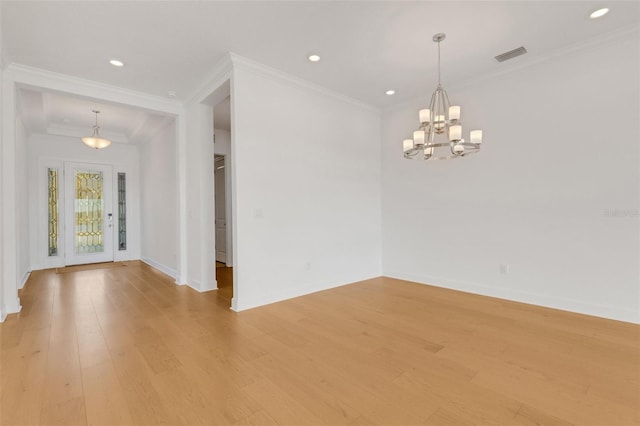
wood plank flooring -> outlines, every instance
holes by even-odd
[[[212,292],[202,294],[173,284],[169,277],[137,261],[122,267],[55,274],[55,270],[35,271],[20,296],[24,310],[0,325],[1,357],[0,424],[5,425],[546,425],[582,425],[615,426],[640,425],[640,326],[462,293],[385,278],[366,281],[240,313],[230,312],[228,296]]]

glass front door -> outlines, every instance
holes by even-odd
[[[75,163],[65,163],[65,248],[65,265],[72,265],[113,261],[114,257],[113,246],[113,238],[114,218],[112,210],[113,203],[112,196],[112,172],[110,166],[102,165]]]

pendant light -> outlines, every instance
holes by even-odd
[[[92,136],[82,137],[82,142],[88,146],[95,149],[100,149],[108,147],[111,143],[111,141],[100,137],[98,122],[98,114],[101,112],[97,110],[92,110],[93,113],[95,113],[95,124],[93,127]]]

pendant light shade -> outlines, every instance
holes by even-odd
[[[108,147],[111,143],[111,141],[107,139],[101,138],[99,132],[100,127],[98,125],[98,115],[101,111],[93,110],[91,111],[96,114],[95,123],[93,127],[92,136],[82,137],[82,142],[88,146],[95,149],[100,149]]]

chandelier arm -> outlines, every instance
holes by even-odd
[[[448,109],[451,105],[450,101],[448,97],[448,93],[444,90],[443,89],[445,100],[446,98],[446,110],[447,114],[449,113]]]

